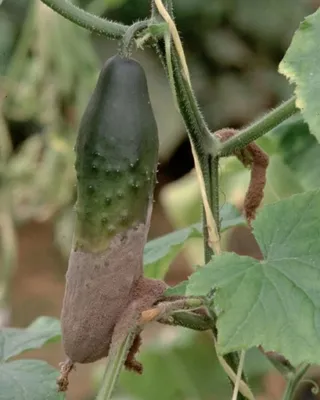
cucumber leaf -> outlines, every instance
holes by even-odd
[[[187,295],[203,295],[215,288],[214,310],[218,316],[217,326],[218,330],[218,351],[222,354],[237,350],[250,348],[261,344],[266,351],[275,351],[282,354],[295,365],[304,362],[320,364],[320,265],[319,261],[320,247],[319,235],[320,229],[320,189],[292,196],[287,199],[265,206],[259,213],[253,224],[255,237],[265,258],[262,262],[252,258],[239,256],[233,253],[226,253],[213,259],[207,266],[198,269],[190,278],[187,290]]]
[[[19,360],[6,363],[0,364],[0,385],[1,389],[0,394],[0,400],[60,400],[65,399],[65,394],[57,392],[56,382],[59,372],[45,362],[37,360]]]
[[[144,250],[144,261],[145,275],[154,278],[163,278],[171,263],[183,248],[187,240],[193,238],[203,238],[202,229],[202,223],[198,223],[176,231],[155,239],[147,243]],[[221,209],[221,231],[222,231],[235,226],[242,225],[246,222],[238,210],[234,206],[227,204]]]
[[[0,362],[6,361],[11,358],[27,350],[36,349],[41,347],[50,341],[54,341],[60,339],[61,332],[60,331],[60,323],[57,319],[46,317],[38,317],[31,325],[25,329],[17,328],[2,328],[0,331]]]

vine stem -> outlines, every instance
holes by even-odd
[[[208,202],[210,206],[210,209],[217,212],[213,214],[216,228],[211,231],[218,231],[217,238],[219,234],[219,216],[218,173],[218,162],[211,162],[213,157],[208,153],[207,149],[218,143],[218,139],[211,135],[210,131],[201,113],[191,86],[188,70],[184,74],[181,60],[175,46],[171,46],[171,36],[176,35],[176,44],[180,39],[177,30],[173,21],[172,4],[171,0],[166,0],[166,8],[158,0],[158,5],[164,14],[163,17],[158,9],[154,0],[152,4],[152,15],[155,21],[159,23],[167,20],[167,30],[164,34],[165,52],[157,40],[155,46],[160,59],[167,74],[177,108],[181,115],[185,124],[191,144],[193,152],[198,159],[202,174]],[[206,213],[204,213],[204,222],[203,227],[205,254],[205,261],[208,262],[211,258],[213,254],[212,248],[209,244]],[[183,51],[183,48],[178,43],[178,47]],[[183,53],[182,55],[182,59],[186,59]],[[187,62],[182,62],[185,66]],[[171,32],[169,27],[174,30]],[[215,181],[213,177],[217,178]]]
[[[232,400],[237,400],[239,389],[239,387],[241,380],[242,373],[244,365],[245,356],[245,352],[246,351],[242,350],[240,356],[240,357],[237,374],[235,384],[233,393],[232,398]]]
[[[238,390],[239,390],[241,394],[241,398],[246,398],[250,400],[255,400],[255,398],[250,388],[247,384],[243,379],[240,379],[238,384],[237,383],[237,379],[238,381],[237,375],[231,367],[230,365],[231,365],[230,361],[234,361],[234,357],[230,357],[231,353],[223,357],[216,352],[219,362],[231,381],[234,385],[238,385]],[[215,328],[214,326],[212,330],[213,334],[213,338],[215,346],[216,349],[217,347],[217,341],[215,332]],[[243,368],[242,366],[239,370],[239,366],[237,366],[238,368],[238,373],[242,372]],[[240,376],[241,378],[241,373]]]
[[[199,160],[199,156],[192,137],[191,138],[191,148],[195,164],[195,168],[200,188],[201,195],[204,207],[208,229],[209,243],[210,247],[214,250],[215,254],[220,254],[221,252],[220,237],[217,224],[213,216],[207,194],[205,181]],[[182,77],[186,82],[185,86],[189,92],[189,97],[192,90],[190,76],[185,56],[179,34],[175,25],[175,24],[170,15],[164,6],[161,0],[154,0],[159,13],[168,25],[181,65]],[[204,130],[208,133],[208,130]]]
[[[134,24],[129,27],[123,37],[120,50],[120,55],[124,57],[130,57],[132,50],[133,44],[137,34],[138,33],[142,30],[148,27],[148,26],[151,21],[147,19],[146,20],[140,21],[135,22]]]
[[[111,39],[117,39],[122,37],[125,33],[128,27],[120,23],[115,22],[104,19],[87,12],[66,0],[40,0],[45,4],[65,18],[82,27],[93,32],[103,35]]]
[[[218,145],[214,144],[211,150],[211,154],[222,157],[229,156],[236,150],[243,148],[253,141],[262,136],[299,111],[299,110],[296,106],[296,97],[294,96],[275,109],[244,129],[239,131],[238,134]]]
[[[185,123],[190,139],[192,152],[195,164],[195,168],[200,188],[205,214],[205,222],[204,224],[206,237],[205,256],[207,262],[212,258],[212,249],[217,255],[221,254],[220,236],[219,227],[219,184],[218,163],[219,159],[217,156],[213,157],[207,152],[207,138],[209,137],[213,146],[215,145],[215,137],[211,135],[199,109],[194,95],[192,89],[190,77],[184,53],[179,34],[173,20],[163,4],[161,0],[154,0],[154,3],[160,16],[167,22],[172,39],[175,45],[169,56],[172,60],[173,66],[174,82],[171,82],[171,86],[175,85],[176,89],[173,94],[177,96],[177,102],[179,106],[179,110]],[[245,380],[241,379],[242,368],[240,365],[240,381],[237,386],[241,393],[241,398],[247,397],[252,400],[255,398]],[[236,375],[223,357],[218,357],[221,365],[233,383],[236,383]],[[168,74],[168,61],[163,63]],[[166,48],[166,56],[165,61],[168,56],[167,45]],[[163,58],[161,50],[160,53]]]
[[[296,372],[292,374],[288,380],[288,381],[285,392],[283,396],[282,400],[292,400],[295,392],[301,380],[309,368],[310,364],[303,364],[303,365],[298,368],[297,368]]]
[[[113,354],[109,354],[106,368],[100,389],[98,394],[95,400],[110,400],[113,392],[117,383],[118,379],[120,373],[126,357],[131,346],[136,332],[132,331],[128,333],[125,339],[122,343]]]
[[[187,298],[169,302],[160,303],[154,308],[144,311],[141,316],[138,327],[133,327],[124,340],[119,346],[111,351],[108,357],[106,369],[103,377],[101,386],[98,394],[95,400],[109,400],[114,390],[118,380],[119,375],[135,336],[142,326],[152,321],[161,321],[172,325],[187,326],[196,330],[204,330],[209,329],[213,322],[210,318],[204,315],[189,314],[182,311],[197,309],[204,305],[204,300],[200,298]]]

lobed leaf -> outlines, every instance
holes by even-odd
[[[320,364],[320,234],[320,189],[300,194],[264,207],[253,223],[255,235],[264,257],[263,261],[228,253],[213,258],[211,262],[191,276],[187,289],[187,295],[202,295],[215,288],[215,311],[218,316],[217,326],[218,330],[218,351],[223,354],[231,351],[250,348],[261,344],[266,351],[275,351],[282,354],[294,364],[305,362]]]
[[[15,328],[4,328],[0,330],[0,362],[5,361],[27,350],[40,348],[46,343],[50,341],[58,340],[61,334],[60,327],[60,323],[58,319],[47,317],[38,317],[27,329]]]
[[[7,363],[0,364],[0,400],[60,400],[65,399],[65,395],[57,392],[56,382],[59,372],[45,362],[37,360],[18,360]]]

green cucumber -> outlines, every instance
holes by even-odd
[[[97,84],[82,118],[75,148],[76,154],[77,192],[75,232],[66,277],[66,285],[61,316],[62,334],[64,349],[68,358],[62,367],[62,374],[59,380],[60,389],[65,390],[67,383],[67,376],[74,363],[90,363],[108,355],[111,347],[116,348],[132,327],[138,323],[139,315],[161,297],[166,287],[165,282],[144,278],[143,273],[143,251],[149,230],[158,157],[158,137],[156,123],[150,102],[145,74],[139,63],[131,59],[115,56],[107,61],[100,74]]]
[[[116,234],[140,222],[145,222],[149,204],[153,195],[158,157],[158,136],[156,123],[150,102],[145,74],[140,64],[132,59],[122,58],[117,55],[106,62],[100,74],[97,84],[81,121],[76,147],[76,165],[78,188],[78,195],[76,207],[76,227],[74,239],[74,247],[87,251],[101,251],[107,248],[110,238]]]

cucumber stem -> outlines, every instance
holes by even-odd
[[[58,13],[65,18],[82,27],[88,30],[105,36],[111,39],[118,39],[122,37],[125,33],[128,28],[128,26],[101,18],[81,9],[68,1],[64,0],[40,0],[45,4],[53,10]]]
[[[262,136],[299,111],[299,110],[296,106],[296,98],[295,95],[275,109],[270,112],[260,119],[247,127],[239,131],[236,135],[217,146],[214,142],[211,153],[214,155],[222,157],[229,156],[236,150],[244,148],[253,141]]]
[[[285,392],[283,396],[283,400],[292,400],[297,388],[306,372],[307,372],[310,366],[310,364],[303,364],[298,368],[297,368],[296,372],[291,374],[290,378],[288,379],[287,386]]]
[[[205,187],[205,197],[202,196],[203,201],[207,199],[210,209],[208,213],[204,203],[205,212],[204,217],[205,257],[207,263],[213,255],[212,243],[209,246],[209,238],[212,242],[216,239],[219,240],[220,217],[219,216],[219,176],[218,171],[219,161],[219,157],[210,155],[207,150],[209,148],[217,150],[218,143],[216,138],[211,134],[207,125],[200,111],[191,86],[185,61],[181,47],[181,42],[177,40],[180,44],[180,50],[182,54],[178,54],[179,44],[171,49],[171,53],[173,68],[173,77],[175,86],[178,105],[189,135],[197,169],[200,167]],[[168,62],[164,51],[156,42],[156,48],[165,69],[168,75]],[[154,0],[153,9],[153,14],[154,18],[161,18],[157,9],[160,4],[162,9],[164,4],[159,0]],[[239,399],[244,399],[243,391],[247,390],[252,398],[250,389],[243,378],[241,381],[241,393],[239,393]],[[171,31],[177,35],[176,27],[172,27],[174,24],[173,19],[167,16],[166,23],[171,23]],[[220,254],[220,248],[219,243],[214,247],[215,253]],[[167,5],[170,13],[172,5],[171,1],[167,1]],[[228,366],[226,372],[233,373],[232,369]],[[238,363],[236,359],[235,367],[238,368]],[[230,353],[231,357],[235,356],[235,353]],[[220,362],[226,363],[222,358]],[[207,227],[211,228],[210,233]]]
[[[148,27],[150,20],[146,19],[147,20],[139,21],[130,26],[127,30],[123,37],[119,53],[120,53],[121,56],[129,58],[131,56],[133,44],[137,34],[138,33],[142,30]]]
[[[129,332],[127,336],[120,346],[118,347],[117,351],[112,354],[109,354],[107,364],[102,383],[101,387],[97,396],[95,400],[110,400],[113,392],[118,381],[118,378],[133,340],[135,335],[134,331]]]

